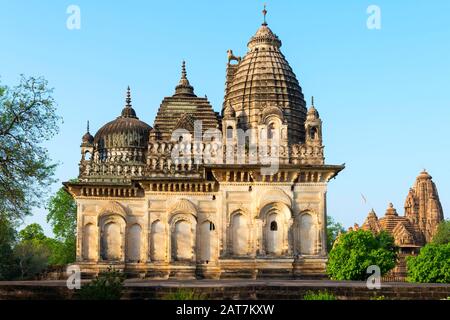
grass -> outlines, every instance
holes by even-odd
[[[204,294],[198,293],[193,289],[183,288],[178,288],[177,291],[166,294],[163,298],[163,300],[205,300],[206,298]]]
[[[333,294],[325,290],[326,291],[309,291],[303,296],[303,300],[337,300],[336,296]]]

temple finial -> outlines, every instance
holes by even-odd
[[[311,105],[314,106],[314,96],[312,96],[311,99]]]
[[[89,119],[87,122],[87,133],[91,132],[90,131],[89,124]]]
[[[263,19],[263,24],[261,24],[265,26],[267,25],[266,18],[267,12],[266,7],[266,3],[264,3],[264,8],[262,12],[263,13],[263,17],[264,21]]]
[[[187,79],[187,74],[186,69],[185,62],[183,59],[182,64],[182,73],[181,78],[183,79]]]
[[[132,107],[131,102],[131,93],[130,86],[127,87],[126,102],[126,107],[130,108]]]

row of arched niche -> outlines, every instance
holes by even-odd
[[[121,261],[136,262],[155,261],[206,262],[218,260],[219,231],[213,221],[205,220],[198,224],[196,212],[178,212],[171,213],[168,223],[157,219],[151,225],[149,236],[149,258],[143,250],[143,228],[139,223],[127,224],[126,216],[110,212],[103,213],[99,219],[98,224],[88,223],[83,227],[82,246],[82,256],[84,261]],[[251,256],[256,251],[256,255],[269,256],[313,255],[318,253],[317,244],[320,238],[318,224],[317,215],[308,211],[292,216],[290,208],[283,203],[271,203],[262,208],[258,216],[254,220],[244,210],[237,210],[230,215],[226,227],[227,240],[226,245],[226,255],[230,257],[240,257]]]

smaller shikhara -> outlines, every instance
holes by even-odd
[[[197,97],[188,79],[184,61],[182,67],[181,78],[172,96],[163,99],[152,127],[139,120],[131,103],[131,93],[128,89],[125,107],[118,118],[106,124],[93,136],[88,132],[83,136],[81,148],[82,157],[78,182],[64,184],[78,204],[77,237],[77,263],[85,273],[96,273],[112,265],[117,269],[147,277],[168,278],[302,277],[307,278],[324,277],[327,257],[326,238],[326,201],[327,183],[344,169],[344,165],[325,165],[322,138],[322,122],[313,102],[308,110],[297,78],[280,50],[281,41],[264,22],[249,42],[247,54],[242,58],[234,56],[230,50],[226,73],[225,96],[221,115],[215,112],[206,97]]]
[[[374,210],[369,213],[362,227],[362,229],[378,233],[384,230],[390,233],[393,237],[395,241],[395,245],[399,248],[399,260],[397,266],[391,271],[390,275],[401,278],[406,276],[406,267],[405,256],[418,254],[420,248],[426,244],[431,242],[437,230],[438,226],[444,219],[443,211],[436,186],[428,172],[424,170],[417,177],[413,187],[409,191],[404,205],[405,211],[404,217],[399,215],[391,202],[383,218],[378,218]],[[355,225],[352,229],[358,229],[359,225]]]

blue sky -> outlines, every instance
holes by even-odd
[[[356,222],[362,223],[372,206],[379,215],[383,215],[388,203],[392,202],[402,214],[404,200],[418,173],[425,167],[431,174],[437,184],[445,214],[450,208],[450,171],[448,166],[450,155],[449,123],[450,113],[450,0],[400,0],[298,1],[268,1],[268,24],[283,42],[282,50],[298,78],[306,97],[315,96],[315,103],[324,122],[324,137],[327,164],[346,164],[347,168],[328,187],[328,213],[348,226]],[[52,158],[61,163],[56,174],[60,182],[77,176],[80,153],[79,144],[89,118],[93,132],[117,116],[122,108],[126,86],[131,85],[134,106],[140,118],[151,125],[162,98],[171,95],[179,79],[181,60],[186,59],[189,78],[198,96],[207,94],[216,111],[220,110],[223,98],[227,49],[232,49],[236,55],[245,55],[247,42],[262,22],[262,0],[199,1],[98,1],[2,0],[0,14],[0,76],[3,84],[15,85],[21,74],[46,77],[53,88],[59,112],[64,119],[60,134],[47,144]],[[66,29],[67,8],[72,3],[81,8],[81,30]],[[381,10],[381,30],[369,30],[366,26],[368,5],[378,5]],[[37,222],[43,224],[47,233],[51,233],[45,222],[45,210],[36,209],[34,215],[26,219],[26,223]],[[365,195],[369,203],[363,203],[361,194]]]

